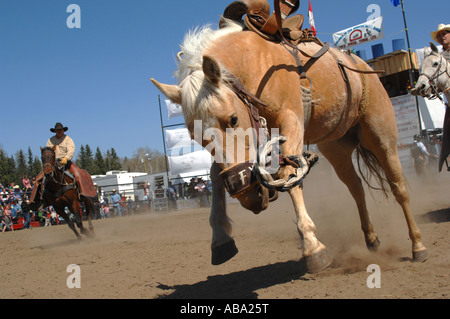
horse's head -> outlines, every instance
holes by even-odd
[[[448,63],[444,57],[440,54],[437,47],[432,43],[430,43],[431,50],[425,47],[424,55],[424,59],[421,66],[419,79],[418,79],[414,89],[411,92],[412,95],[419,95],[425,97],[429,96],[436,93],[437,88],[444,90],[448,84],[449,79],[448,68]]]
[[[251,166],[257,155],[257,133],[253,126],[254,122],[249,108],[230,87],[231,77],[227,76],[215,59],[204,55],[201,69],[192,70],[189,75],[182,80],[179,86],[162,84],[153,79],[151,80],[159,89],[165,95],[173,102],[182,106],[186,124],[192,138],[194,139],[213,155],[215,160],[222,169],[222,178],[230,194],[239,200],[242,206],[256,213],[263,211],[269,206],[269,191],[258,182],[252,174]]]
[[[41,148],[41,158],[43,167],[43,171],[46,177],[50,177],[53,173],[56,167],[56,160],[55,151],[56,147],[51,148],[49,147]]]

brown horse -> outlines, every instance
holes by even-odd
[[[182,106],[187,127],[191,133],[215,158],[211,171],[213,194],[210,221],[212,229],[212,264],[219,264],[229,260],[238,252],[231,234],[231,224],[226,213],[225,200],[224,172],[240,167],[232,178],[243,181],[250,179],[251,186],[233,194],[243,206],[257,213],[267,208],[269,203],[269,191],[259,183],[248,172],[255,161],[251,148],[249,135],[243,138],[244,144],[232,143],[240,138],[236,132],[255,128],[255,123],[262,122],[257,113],[266,119],[268,131],[277,129],[286,140],[281,147],[281,154],[284,158],[294,159],[297,165],[284,165],[272,176],[275,181],[288,181],[299,173],[299,168],[307,172],[310,167],[309,161],[302,155],[304,144],[317,144],[320,150],[333,166],[338,176],[347,186],[357,205],[366,242],[369,249],[375,250],[379,244],[378,237],[370,220],[366,204],[363,184],[352,162],[352,154],[356,150],[380,182],[386,192],[390,189],[403,210],[412,243],[413,261],[423,261],[427,259],[427,251],[422,242],[421,234],[412,216],[407,189],[397,151],[397,128],[394,112],[389,98],[378,77],[367,64],[356,56],[331,48],[319,58],[312,58],[323,47],[317,42],[300,43],[301,59],[308,79],[301,79],[298,63],[286,47],[279,43],[267,41],[253,32],[244,31],[240,24],[227,20],[223,29],[215,30],[205,27],[187,35],[183,44],[179,68],[177,74],[179,85],[164,85],[152,79],[153,83],[172,101]],[[316,237],[316,228],[305,207],[301,183],[295,183],[288,190],[293,202],[297,218],[297,226],[303,241],[303,254],[308,272],[317,272],[329,266],[332,260],[325,247]],[[304,94],[305,89],[310,89],[313,104],[308,106]],[[245,160],[237,160],[239,151],[245,152]],[[250,164],[241,166],[243,162]],[[227,190],[232,191],[229,184]]]
[[[91,217],[91,213],[94,209],[93,204],[91,200],[83,196],[79,197],[74,178],[65,172],[63,167],[59,166],[56,160],[54,149],[49,147],[41,148],[41,157],[44,175],[43,187],[41,195],[38,194],[34,206],[39,206],[43,203],[37,198],[41,198],[45,206],[53,206],[57,213],[64,218],[70,228],[74,232],[78,239],[82,238],[76,229],[74,224],[65,211],[65,207],[68,207],[69,211],[75,215],[76,223],[82,234],[89,236],[93,235],[93,227]],[[83,227],[82,219],[81,202],[85,206],[89,224],[89,230]]]

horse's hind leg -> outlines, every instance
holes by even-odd
[[[89,200],[88,199],[84,201],[84,205],[85,205],[88,218],[89,227],[89,231],[91,236],[94,235],[94,230],[92,220],[92,215],[94,211],[95,208],[93,203]]]
[[[369,250],[376,250],[379,246],[378,236],[374,232],[374,228],[370,220],[365,198],[365,193],[362,182],[355,170],[352,160],[352,154],[357,144],[356,137],[353,138],[349,135],[337,141],[318,145],[320,150],[334,168],[335,171],[340,180],[346,185],[355,201],[358,209],[361,223],[361,227],[365,237],[366,244]]]
[[[76,223],[76,224],[80,230],[81,234],[89,236],[89,231],[83,226],[82,219],[82,212],[80,204],[78,201],[73,201],[71,206],[69,206],[69,210],[75,215]]]
[[[410,201],[398,154],[396,132],[395,117],[391,117],[390,119],[380,118],[380,113],[385,114],[392,111],[392,106],[390,109],[384,110],[380,108],[377,111],[377,116],[370,117],[366,115],[365,119],[361,124],[361,129],[358,137],[363,147],[371,151],[379,161],[394,196],[402,208],[405,217],[409,232],[409,236],[412,242],[413,260],[420,262],[425,261],[428,257],[428,252],[422,241],[421,233],[413,218],[410,206]]]

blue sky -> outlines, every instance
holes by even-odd
[[[103,152],[113,147],[120,157],[131,157],[139,147],[146,147],[163,152],[163,144],[158,99],[159,92],[152,85],[149,79],[153,77],[162,82],[175,83],[173,73],[176,67],[175,58],[185,34],[192,29],[209,23],[217,26],[218,21],[225,8],[233,0],[174,0],[170,1],[132,0],[0,0],[0,146],[10,157],[21,149],[26,152],[29,146],[35,155],[39,155],[39,147],[44,145],[51,134],[49,130],[58,121],[69,127],[68,135],[73,138],[77,147],[88,144],[94,151],[98,146]],[[372,58],[371,45],[383,42],[385,53],[392,51],[391,40],[405,37],[401,6],[394,7],[389,0],[312,0],[312,4],[318,36],[324,42],[332,42],[331,34],[366,21],[370,14],[366,10],[370,4],[379,4],[383,18],[385,39],[354,48],[358,50],[366,50],[367,57]],[[450,23],[448,15],[450,4],[447,0],[422,1],[416,0],[404,0],[412,49],[423,48],[431,41],[430,32],[436,30],[438,23]],[[69,4],[77,4],[81,10],[81,29],[69,29],[65,23],[70,14],[66,11]],[[168,120],[162,95],[163,125],[182,124],[183,118]],[[302,0],[299,12],[307,16],[308,1]]]

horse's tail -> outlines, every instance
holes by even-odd
[[[369,150],[365,148],[361,145],[359,145],[356,150],[358,169],[361,176],[370,189],[378,190],[382,191],[385,197],[388,198],[388,194],[390,193],[390,186],[380,162],[376,156]],[[372,177],[374,177],[378,186],[372,186],[370,182]],[[361,166],[361,159],[364,164],[365,168]]]

